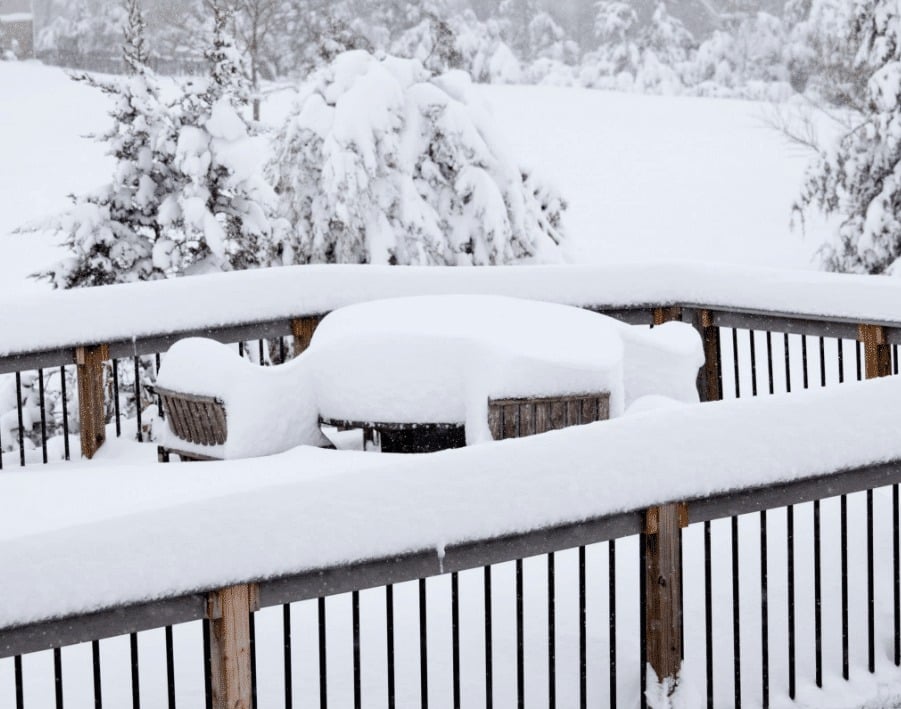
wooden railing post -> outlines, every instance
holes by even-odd
[[[674,321],[680,321],[683,309],[679,306],[669,306],[667,307],[657,307],[653,309],[652,317],[652,321],[655,326],[661,325],[667,322]]]
[[[891,375],[891,353],[890,346],[886,341],[884,327],[875,325],[861,324],[858,328],[858,340],[863,343],[865,356],[865,375],[868,379]]]
[[[701,401],[717,401],[722,399],[722,378],[720,356],[720,335],[719,328],[713,322],[712,313],[708,310],[690,310],[684,309],[682,313],[682,319],[691,323],[701,336],[705,361],[704,365],[698,375],[697,386]]]
[[[258,609],[258,587],[254,584],[241,584],[211,592],[207,599],[207,616],[210,621],[210,669],[212,709],[251,709],[253,700],[252,693],[252,676],[250,638],[250,613]]]
[[[659,683],[664,686],[669,696],[675,691],[681,667],[682,644],[681,557],[681,528],[687,526],[687,507],[683,504],[672,503],[648,509],[645,514],[644,527],[641,541],[645,546],[645,577],[646,585],[645,634],[648,663],[655,672]]]
[[[291,329],[294,340],[294,356],[296,357],[308,348],[315,330],[323,316],[308,316],[291,320]]]
[[[75,347],[74,359],[77,371],[77,383],[79,402],[79,422],[82,454],[90,460],[96,452],[105,441],[105,413],[103,379],[103,362],[109,358],[109,349],[107,345]]]

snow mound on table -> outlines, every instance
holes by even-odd
[[[645,396],[660,396],[687,403],[694,403],[699,401],[696,383],[699,368],[704,364],[703,348],[699,335],[692,326],[679,322],[668,322],[650,329],[639,326],[622,325],[620,330],[624,345],[624,374],[627,406]]]
[[[201,338],[188,338],[178,342],[171,347],[160,370],[157,384],[161,387],[180,392],[217,397],[224,402],[227,419],[227,435],[225,444],[218,446],[192,445],[175,436],[168,426],[164,427],[162,444],[215,457],[238,458],[266,455],[283,451],[301,445],[324,445],[328,443],[318,426],[318,413],[309,372],[304,366],[305,360],[303,354],[286,364],[275,367],[261,367],[239,357],[231,348],[212,340]]]
[[[359,304],[332,312],[318,327],[309,351],[315,376],[316,396],[323,418],[359,422],[466,423],[467,443],[490,440],[487,424],[487,399],[610,392],[610,416],[619,416],[632,399],[647,394],[661,394],[685,401],[698,401],[694,386],[701,349],[699,340],[692,328],[678,324],[655,331],[629,327],[609,317],[571,307],[504,297],[459,295],[402,298]]]

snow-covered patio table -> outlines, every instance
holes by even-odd
[[[319,413],[325,422],[372,428],[381,432],[383,449],[424,450],[489,441],[499,436],[490,427],[491,402],[541,401],[583,406],[586,399],[600,400],[584,422],[620,415],[636,400],[651,394],[688,402],[697,401],[695,382],[703,357],[699,337],[691,327],[677,322],[653,329],[628,326],[615,319],[578,308],[499,296],[452,295],[399,298],[359,304],[334,311],[319,324],[308,352]],[[572,419],[563,416],[552,428],[568,424]]]
[[[227,413],[227,438],[223,444],[198,450],[206,456],[230,458],[263,455],[305,444],[322,445],[319,421],[379,430],[391,450],[428,450],[493,440],[489,419],[489,401],[568,399],[579,401],[590,396],[599,401],[592,420],[621,415],[632,403],[650,396],[685,402],[698,401],[695,380],[703,358],[700,339],[691,326],[673,322],[653,329],[626,325],[615,319],[578,308],[500,296],[446,295],[381,300],[340,308],[323,318],[307,351],[283,366],[260,368],[239,359],[232,350],[211,341],[193,339],[176,343],[166,357],[157,382],[167,389],[218,399]]]

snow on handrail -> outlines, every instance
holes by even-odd
[[[411,295],[462,293],[507,295],[580,306],[616,308],[680,305],[797,315],[801,317],[873,323],[901,327],[901,281],[890,278],[675,261],[584,266],[527,266],[464,268],[387,267],[344,265],[312,265],[205,275],[194,277],[37,294],[0,301],[0,358],[82,345],[131,341],[169,334],[190,333],[251,323],[263,323],[324,313],[348,304],[381,298]]]
[[[112,465],[78,477],[80,505],[71,506],[70,469],[35,475],[0,476],[0,567],[8,580],[0,610],[0,629],[161,598],[175,598],[236,583],[282,578],[314,569],[335,569],[430,549],[435,560],[452,548],[620,515],[667,502],[758,495],[779,486],[831,473],[886,469],[896,478],[901,471],[901,439],[896,430],[901,414],[901,378],[888,378],[768,397],[659,410],[536,436],[418,456],[404,457],[302,448],[266,459],[217,462],[202,466]],[[821,486],[820,497],[848,491],[847,480],[841,489]],[[42,499],[42,515],[33,515],[33,499]],[[879,483],[864,474],[860,489]],[[151,497],[135,494],[136,485],[152,491]]]

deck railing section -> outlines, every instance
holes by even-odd
[[[802,679],[822,687],[824,675],[840,672],[846,680],[861,666],[871,673],[885,660],[901,666],[901,570],[899,566],[899,462],[781,485],[670,504],[517,536],[448,548],[440,561],[433,550],[269,581],[0,631],[0,656],[13,656],[14,706],[27,707],[22,654],[52,649],[56,707],[63,707],[61,646],[90,642],[95,706],[103,705],[99,640],[128,633],[134,707],[141,705],[138,632],[164,628],[167,706],[186,705],[176,684],[174,631],[202,620],[206,706],[232,706],[233,700],[256,702],[259,675],[271,670],[257,665],[255,619],[277,607],[282,636],[284,707],[299,697],[296,617],[310,619],[315,662],[306,691],[316,691],[321,708],[335,701],[334,667],[329,668],[332,625],[326,609],[349,604],[351,637],[348,676],[353,706],[369,706],[364,678],[366,655],[383,654],[384,698],[378,705],[407,705],[414,694],[424,707],[437,690],[428,655],[435,642],[433,586],[447,582],[452,706],[504,704],[512,696],[520,707],[536,689],[527,679],[529,610],[536,594],[544,608],[545,667],[540,690],[547,706],[566,705],[563,677],[572,669],[577,706],[617,705],[624,695],[644,694],[646,661],[663,677],[673,676],[685,655],[704,666],[707,706],[768,706],[773,690],[795,697]],[[30,456],[43,462],[79,454],[68,432],[78,426],[82,454],[93,456],[110,421],[119,435],[126,431],[124,407],[135,407],[135,437],[146,436],[143,420],[156,404],[144,385],[152,380],[167,347],[182,336],[201,335],[237,344],[239,353],[265,366],[305,349],[320,314],[28,353],[0,359],[0,372],[13,373],[18,392],[14,450],[5,449],[0,427],[0,467],[26,465],[27,436],[36,438]],[[672,303],[629,308],[591,307],[633,324],[659,325],[671,319],[692,323],[702,336],[706,358],[698,386],[703,400],[775,394],[898,373],[901,322],[869,323],[809,314]],[[361,646],[361,615],[380,593],[383,651]],[[398,642],[418,642],[419,688],[402,687]],[[461,657],[464,636],[480,635],[481,671],[472,678],[472,661]],[[481,595],[482,616],[477,634],[463,604],[465,593]],[[397,602],[405,583],[404,600],[417,606],[402,632],[394,623],[404,611]],[[683,627],[680,620],[686,604],[703,614],[703,627]],[[890,628],[876,623],[880,602],[891,610]],[[575,636],[567,631],[561,618],[575,611]],[[823,595],[830,583],[839,588],[837,605]],[[513,661],[513,677],[499,667],[504,656]],[[639,599],[623,595],[623,586],[639,589]],[[732,626],[725,646],[717,631]],[[862,603],[864,623],[851,623]],[[512,619],[513,639],[500,637]],[[40,422],[28,428],[35,407]],[[249,659],[238,667],[230,664],[234,657]],[[741,554],[750,542],[755,558]],[[575,658],[574,669],[559,664]]]
[[[204,336],[235,345],[239,354],[264,366],[282,362],[306,349],[322,314],[155,335],[124,341],[76,346],[0,357],[0,374],[11,373],[15,376],[16,416],[4,426],[0,420],[0,467],[71,458],[80,454],[90,459],[106,438],[106,425],[114,422],[116,435],[122,435],[126,419],[132,420],[127,429],[140,442],[149,436],[147,417],[162,417],[160,401],[149,391],[167,348],[182,337]],[[634,324],[657,325],[672,319],[691,323],[698,329],[704,343],[705,363],[698,382],[701,399],[707,401],[829,384],[898,372],[898,346],[901,342],[901,322],[874,324],[804,314],[672,305],[623,308],[599,305],[588,308]]]

